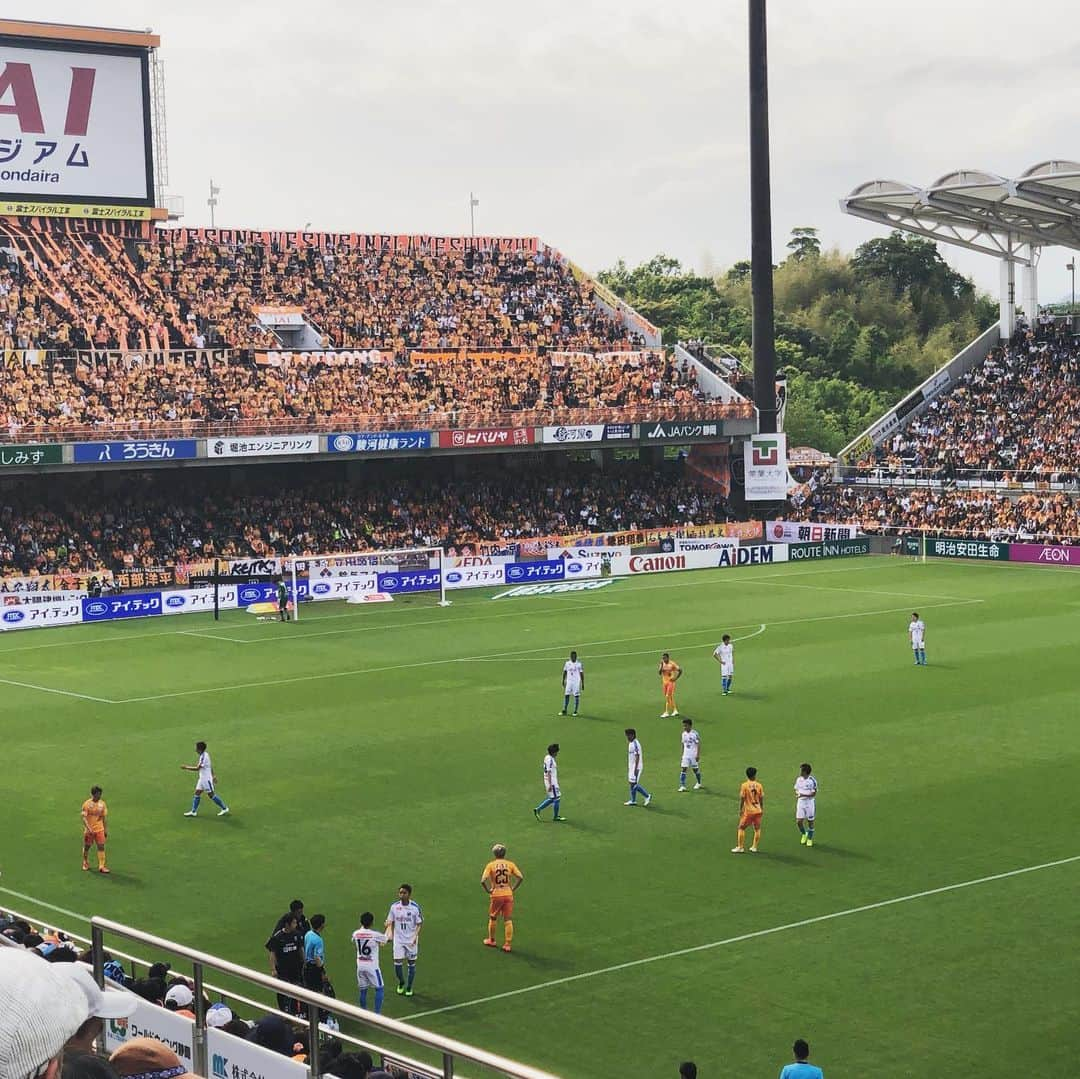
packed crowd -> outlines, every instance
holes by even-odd
[[[794,506],[790,515],[793,519],[858,524],[866,533],[902,533],[915,530],[967,538],[1034,540],[1049,543],[1080,543],[1080,509],[1074,499],[1063,493],[1034,492],[1012,497],[1002,492],[959,489],[952,487],[942,489],[893,487],[869,488],[817,481],[799,506]]]
[[[253,309],[260,306],[297,308],[324,337],[327,347],[384,350],[396,355],[412,347],[538,347],[592,351],[632,350],[643,343],[592,301],[590,282],[578,282],[566,264],[547,252],[468,251],[457,255],[368,253],[248,244],[225,245],[191,241],[161,229],[152,241],[135,243],[110,236],[8,232],[8,251],[0,277],[0,309],[6,313],[4,345],[15,348],[87,348],[147,351],[222,345],[237,348],[276,346],[277,339],[259,326]]]
[[[160,437],[215,433],[328,429],[361,430],[540,425],[716,416],[724,409],[737,413],[739,407],[708,403],[690,372],[659,353],[557,356],[530,354],[479,357],[463,354],[430,361],[392,357],[389,353],[354,353],[322,362],[262,366],[248,354],[207,351],[69,357],[51,362],[9,365],[0,381],[0,425],[14,441],[71,437]]]
[[[1000,475],[1015,473],[1021,479],[1048,479],[1055,474],[1076,474],[1076,447],[1080,432],[1080,344],[1072,339],[1064,322],[1023,332],[1006,345],[992,351],[984,363],[972,370],[905,429],[898,431],[863,464],[897,471],[914,468],[951,477],[967,469],[987,470]]]
[[[105,497],[83,478],[59,477],[45,488],[29,482],[7,491],[0,509],[0,576],[71,572],[82,573],[168,565],[212,557],[243,557],[439,545],[456,549],[475,543],[589,531],[623,530],[726,520],[729,516],[727,501],[667,472],[658,472],[631,463],[608,472],[533,473],[508,469],[465,481],[431,474],[407,476],[375,471],[361,484],[347,486],[305,477],[273,489],[257,488],[242,492],[211,486],[211,476],[155,472],[131,474],[124,490]]]
[[[194,982],[173,972],[168,962],[153,962],[142,977],[131,976],[120,961],[105,953],[104,974],[108,981],[104,989],[98,987],[89,970],[93,955],[58,930],[34,926],[21,917],[0,912],[0,1069],[5,1079],[28,1079],[49,1059],[57,1060],[56,1072],[41,1072],[42,1079],[145,1079],[147,1075],[194,1079],[170,1047],[151,1037],[130,1038],[105,1061],[94,1051],[102,1048],[105,1020],[130,1018],[141,999],[191,1020],[196,1019]],[[245,1020],[223,1001],[214,1002],[204,992],[203,1009],[206,1025],[302,1063],[309,1062],[309,1026],[287,1020],[273,1012]],[[393,1079],[392,1074],[376,1066],[369,1052],[344,1052],[345,1045],[335,1037],[320,1038],[320,1075],[332,1075],[339,1079]],[[318,914],[309,922],[304,918],[305,934],[310,935],[326,921]],[[303,979],[309,987],[326,992],[326,983]],[[303,915],[303,901],[295,900],[289,912]],[[33,1023],[33,1035],[18,1026],[21,1022]],[[321,1020],[333,1029],[336,1025],[327,1015]]]

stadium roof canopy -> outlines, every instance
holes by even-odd
[[[986,172],[965,169],[949,173],[925,188],[895,181],[877,180],[858,185],[840,204],[843,212],[898,229],[1007,260],[1031,265],[1038,261],[1038,249],[1048,245],[1080,249],[1080,162],[1053,160],[1034,165],[1014,180]]]

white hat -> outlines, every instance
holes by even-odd
[[[222,1027],[233,1020],[233,1014],[230,1008],[224,1003],[219,1002],[211,1005],[207,1010],[205,1018],[206,1026],[211,1027]]]
[[[90,1016],[90,1007],[86,996],[78,984],[58,967],[27,951],[0,947],[0,1076],[24,1079],[59,1054],[64,1045]]]
[[[90,1015],[102,1019],[126,1018],[131,1016],[138,1006],[139,998],[132,993],[111,989],[103,989],[98,986],[88,968],[81,964],[60,964],[62,971],[75,981],[85,994],[90,1010]]]
[[[193,994],[191,989],[186,985],[182,983],[178,983],[170,988],[165,996],[165,1004],[172,1003],[176,1004],[178,1008],[186,1008],[193,1003]]]

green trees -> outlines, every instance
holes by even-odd
[[[792,444],[809,444],[834,453],[997,318],[996,303],[946,264],[931,241],[898,233],[862,244],[850,258],[835,251],[822,252],[816,229],[802,226],[793,230],[788,256],[775,270],[777,361],[789,374],[788,432]],[[663,329],[667,342],[697,338],[723,345],[742,357],[750,357],[750,264],[742,260],[714,279],[693,273],[669,256],[659,255],[632,270],[622,262],[598,275],[601,281]]]

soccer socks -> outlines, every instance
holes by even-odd
[[[411,990],[414,982],[416,965],[414,961],[408,961],[408,969],[407,990]]]
[[[403,965],[400,963],[395,963],[394,966],[395,975],[398,982],[399,986],[404,985],[404,976]]]
[[[702,775],[700,769],[696,768],[693,769],[697,784],[702,784]]]
[[[359,1002],[361,1008],[366,1009],[367,1007],[367,995],[368,991],[366,987],[359,990]]]
[[[556,804],[556,799],[550,796],[535,808],[535,812],[539,812],[551,805]],[[557,807],[555,813],[557,814]]]
[[[808,837],[811,841],[814,837],[814,828],[812,824],[808,829]]]
[[[724,694],[730,693],[733,680],[732,676],[724,676],[722,679],[722,690]]]
[[[564,714],[568,711],[570,699],[570,694],[564,695],[564,700],[562,710]]]
[[[573,714],[576,716],[579,712],[580,700],[580,696],[575,694],[574,701],[574,710]]]
[[[761,830],[762,829],[758,828],[754,831],[752,847],[756,849],[759,845],[760,840],[761,836]]]
[[[925,649],[920,649],[918,654],[919,656],[919,663],[922,665],[926,665],[926,654]]]
[[[97,861],[99,870],[106,868],[106,856],[105,851],[102,847],[97,850]]]
[[[745,832],[745,828],[738,828],[737,831],[737,848],[744,848]]]
[[[506,947],[510,946],[512,942],[514,929],[513,928],[513,920],[504,919],[504,943]]]
[[[679,784],[680,787],[685,787],[687,773],[685,768],[680,771]],[[700,782],[700,776],[699,779]]]
[[[223,810],[227,808],[226,804],[215,794],[209,794],[210,799]]]
[[[560,799],[554,799],[553,804],[553,818],[557,819],[560,814]]]
[[[201,798],[201,794],[197,793],[193,796],[191,813],[197,813]]]
[[[487,941],[494,941],[497,927],[497,918],[489,917],[488,924]]]
[[[375,989],[375,1005],[374,1009],[377,1014],[381,1014],[385,992],[384,987],[380,985]]]
[[[800,820],[796,822],[798,829],[801,834],[805,834],[806,830],[803,822]]]
[[[635,783],[633,787],[631,797],[633,798],[634,793],[639,793],[647,800],[651,798],[651,796],[648,791],[639,784]]]

